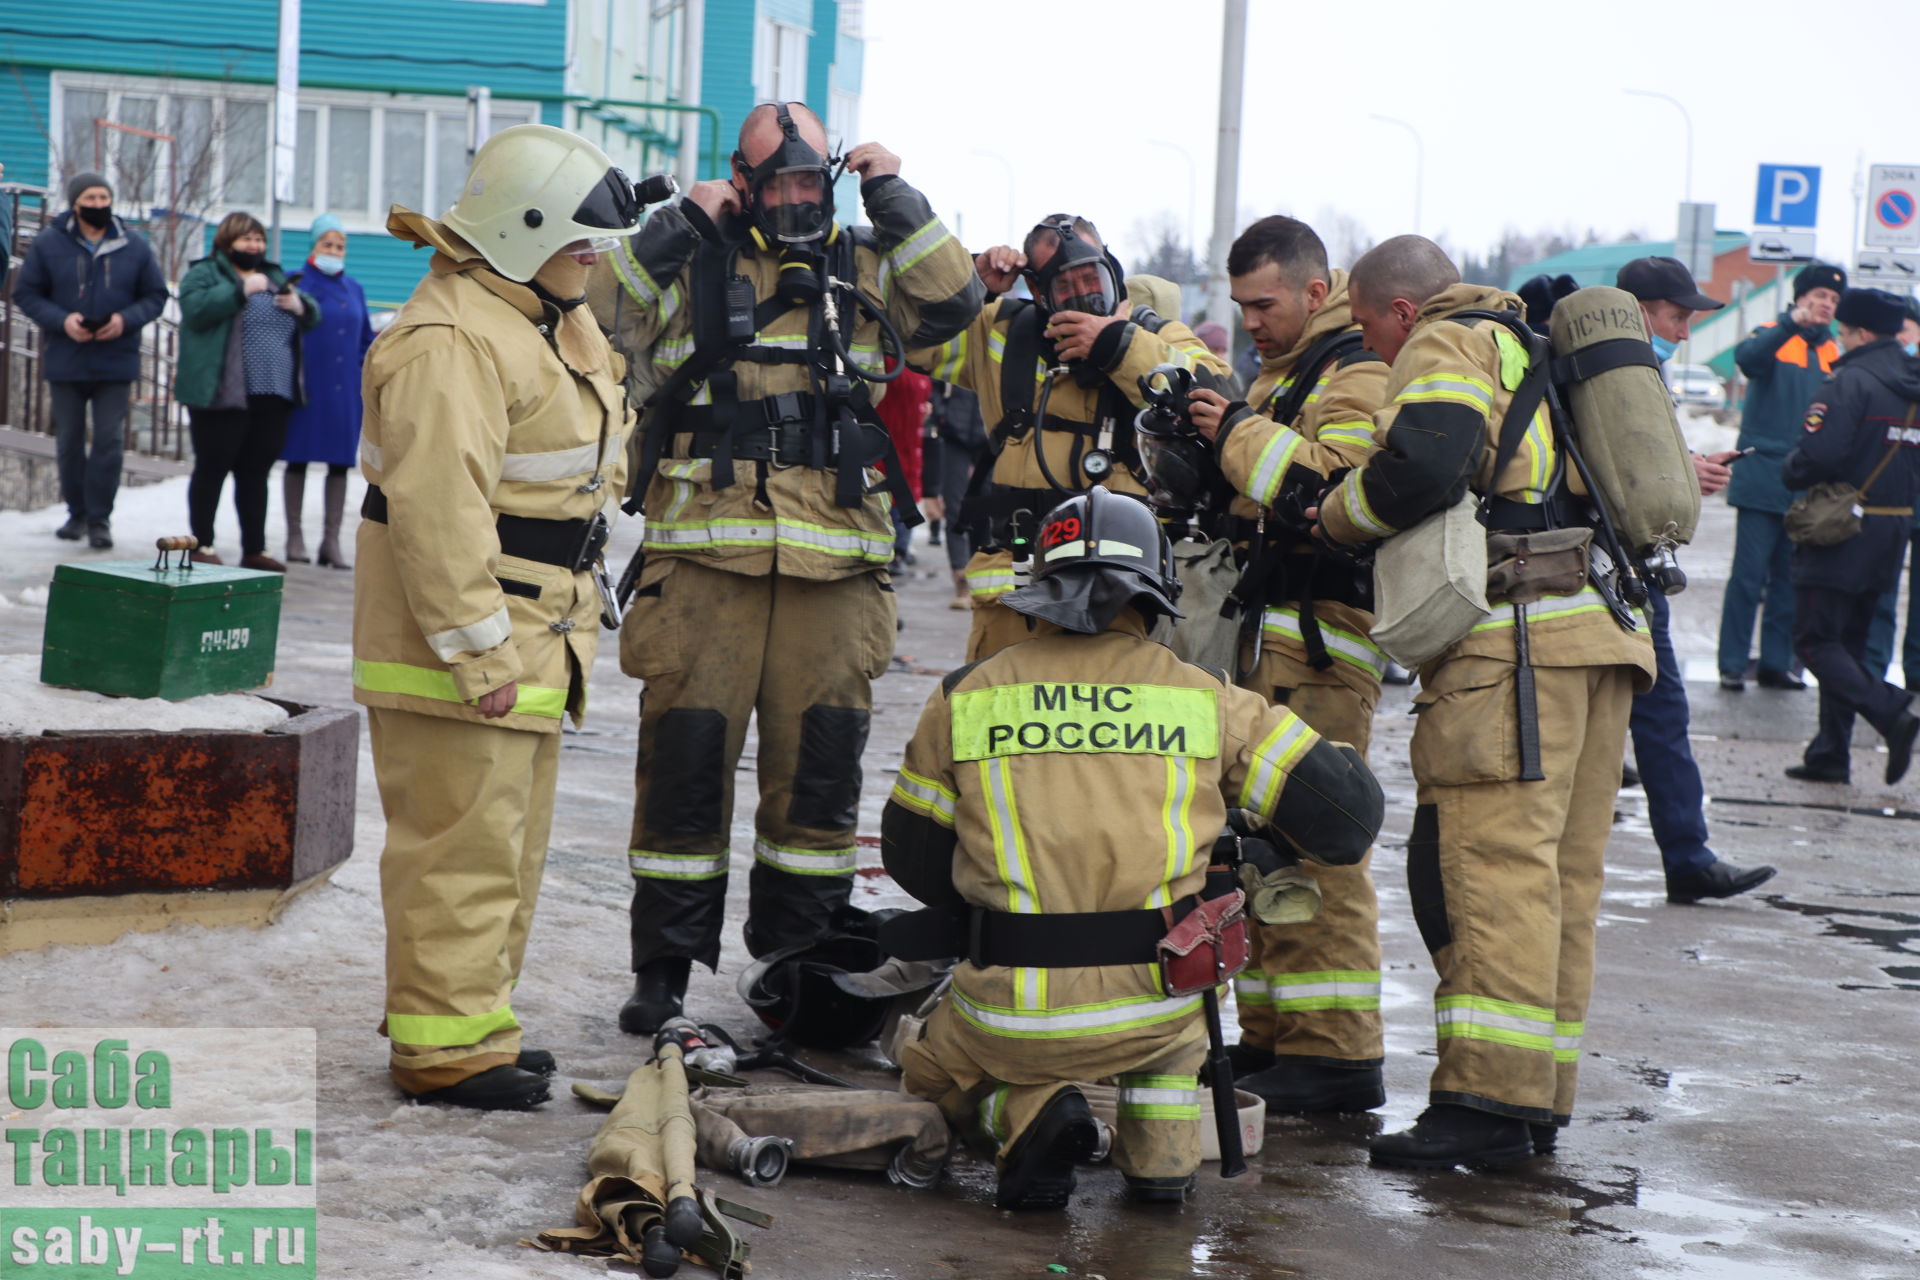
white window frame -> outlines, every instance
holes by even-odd
[[[431,203],[452,199],[458,192],[434,192],[439,134],[435,117],[450,114],[465,122],[468,102],[464,96],[392,94],[302,88],[298,106],[316,111],[312,153],[314,206],[281,205],[281,224],[298,229],[329,209],[327,152],[332,107],[369,110],[370,128],[367,158],[368,208],[339,214],[349,233],[383,233],[388,205],[384,168],[385,110],[427,112],[422,188]],[[66,94],[72,90],[105,91],[108,96],[107,118],[118,118],[121,95],[161,98],[160,132],[173,126],[174,99],[184,96],[208,98],[214,102],[212,125],[216,139],[222,137],[227,102],[258,103],[271,111],[272,87],[207,80],[54,72],[51,78],[49,109],[49,171],[57,175],[66,119]],[[539,122],[542,105],[535,101],[493,98],[490,103],[490,122],[493,133],[515,124]],[[154,205],[164,204],[172,193],[173,148],[158,143],[160,154],[154,177]],[[268,202],[240,202],[220,196],[208,212],[212,221],[238,208],[267,220]],[[226,191],[228,160],[223,144],[216,144],[215,170],[208,183],[214,192]],[[270,182],[271,174],[269,139],[262,134],[260,161]],[[443,207],[420,211],[437,217]]]
[[[757,102],[804,101],[813,32],[811,28],[783,22],[769,17],[761,17],[756,24],[753,62],[755,94]],[[798,85],[790,85],[785,82],[780,50],[790,37],[798,37],[800,52],[797,68],[786,68],[786,75],[798,75]]]

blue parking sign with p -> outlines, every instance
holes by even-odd
[[[1781,165],[1759,165],[1754,223],[1759,226],[1813,228],[1816,224],[1820,176],[1819,166]]]

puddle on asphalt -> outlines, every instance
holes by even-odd
[[[1715,795],[1710,798],[1712,804],[1807,810],[1886,819],[1920,821],[1920,810],[1862,804],[1855,805],[1738,797]]]
[[[1780,895],[1769,895],[1762,898],[1770,907],[1822,920],[1825,927],[1822,936],[1840,938],[1863,943],[1904,958],[1920,961],[1920,915],[1904,912],[1838,905],[1799,902]],[[1843,990],[1901,990],[1920,991],[1920,964],[1880,965],[1892,981],[1884,985],[1840,984]],[[1910,894],[1858,895],[1877,898],[1909,898]],[[1885,926],[1854,921],[1886,921]]]

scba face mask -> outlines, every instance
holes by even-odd
[[[749,167],[742,152],[734,152],[733,162],[746,179],[748,188],[747,206],[750,218],[766,239],[785,244],[809,244],[828,237],[833,227],[833,184],[840,162],[823,155],[801,137],[787,104],[779,104],[776,117],[783,135],[782,143],[759,165]]]
[[[1047,313],[1082,312],[1097,316],[1115,315],[1122,298],[1120,265],[1103,248],[1075,233],[1071,220],[1064,219],[1059,222],[1039,224],[1057,233],[1057,249],[1042,268],[1025,272],[1035,302]]]

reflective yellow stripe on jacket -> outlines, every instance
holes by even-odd
[[[377,662],[355,659],[353,665],[354,687],[368,692],[407,695],[454,703],[466,703],[458,694],[451,672],[392,662]],[[565,711],[567,690],[520,684],[512,713],[560,719]]]

